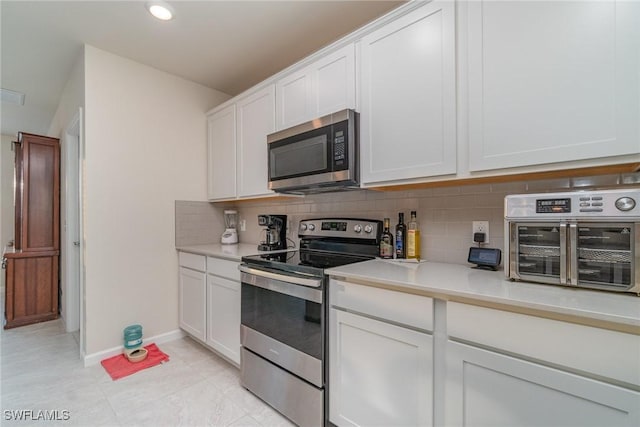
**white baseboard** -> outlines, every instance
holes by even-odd
[[[124,346],[118,346],[112,348],[90,354],[84,356],[84,366],[86,367],[94,365],[99,363],[106,358],[114,356],[123,353]],[[147,345],[151,343],[159,344],[172,341],[187,336],[180,328],[175,330],[144,339],[143,340],[143,345]]]

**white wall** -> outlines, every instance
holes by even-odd
[[[13,196],[14,190],[13,184],[14,176],[14,153],[11,148],[11,142],[16,140],[16,136],[5,135],[1,135],[0,144],[0,240],[0,248],[4,248],[8,242],[14,238],[14,213]],[[5,286],[5,277],[4,272],[1,272],[0,286],[3,290]]]
[[[85,186],[86,352],[90,354],[121,345],[123,327],[137,323],[142,325],[145,338],[178,329],[178,282],[177,259],[174,243],[174,200],[206,200],[206,129],[205,112],[229,98],[227,95],[95,48],[85,46]]]
[[[50,125],[47,135],[57,138],[62,138],[64,132],[70,121],[78,111],[78,108],[84,106],[84,49],[80,53],[72,69],[62,94],[55,114]]]

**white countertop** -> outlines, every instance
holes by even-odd
[[[377,259],[369,261],[347,265],[326,270],[327,274],[353,280],[383,285],[402,291],[411,291],[430,296],[443,298],[454,297],[507,305],[562,315],[574,316],[636,327],[640,327],[640,297],[630,294],[620,294],[522,282],[512,282],[506,279],[503,271],[492,271],[476,269],[462,265],[430,262],[411,263]]]
[[[254,255],[258,254],[269,253],[268,251],[259,251],[256,244],[239,243],[230,245],[216,244],[197,245],[179,246],[175,248],[180,251],[226,259],[239,262],[243,256]],[[270,251],[273,252],[281,252],[279,251]]]

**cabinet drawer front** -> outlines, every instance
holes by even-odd
[[[206,269],[206,256],[199,255],[183,252],[179,252],[179,266],[185,267],[204,272]]]
[[[449,336],[551,363],[640,386],[640,336],[538,317],[457,303],[447,303],[447,328]]]
[[[330,298],[331,306],[365,314],[377,318],[382,319],[428,331],[433,331],[433,302],[432,298],[350,283],[332,279],[330,285]]]
[[[239,264],[238,262],[215,258],[211,257],[207,257],[207,273],[223,277],[240,282],[240,273],[238,269]]]

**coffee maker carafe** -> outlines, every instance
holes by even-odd
[[[285,249],[287,248],[286,237],[286,233],[287,215],[258,215],[258,225],[265,227],[265,239],[258,246],[258,250],[263,251],[269,251]]]

